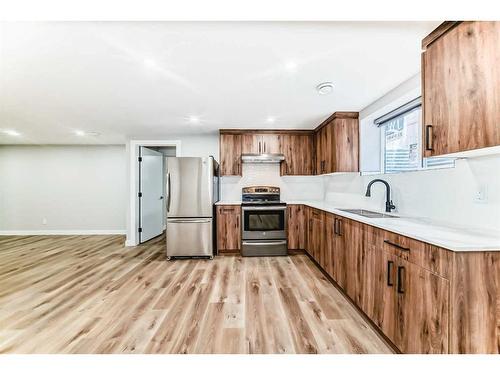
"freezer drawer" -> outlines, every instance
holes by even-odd
[[[167,219],[167,257],[179,257],[202,256],[213,257],[213,223],[212,218],[177,218],[177,219]]]
[[[279,256],[288,254],[287,247],[287,240],[272,240],[264,241],[252,240],[247,241],[242,241],[242,256]]]

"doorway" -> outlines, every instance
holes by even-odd
[[[134,140],[127,143],[130,176],[129,183],[129,207],[127,219],[127,234],[125,246],[135,246],[163,234],[166,228],[166,203],[167,199],[165,185],[166,157],[175,156],[180,156],[180,141],[144,141]]]

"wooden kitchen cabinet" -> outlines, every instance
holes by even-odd
[[[287,134],[282,134],[281,139],[281,145],[280,152],[285,156],[285,160],[281,164],[281,175],[314,175],[314,153],[313,136],[309,133],[303,134],[289,133]]]
[[[324,240],[323,247],[325,263],[324,269],[331,278],[335,279],[334,274],[334,266],[336,260],[334,256],[335,250],[335,243],[336,239],[335,228],[336,221],[335,220],[335,215],[325,212],[324,230]]]
[[[217,205],[216,210],[217,214],[216,218],[217,236],[217,248],[219,253],[230,252],[239,252],[241,247],[241,207],[238,205]]]
[[[306,212],[307,208],[302,205],[287,205],[287,224],[288,232],[287,230],[288,242],[288,249],[306,249],[306,237],[307,232],[306,217]]]
[[[221,176],[241,176],[242,174],[241,162],[242,146],[242,138],[241,134],[221,133],[219,138],[220,158],[220,172]]]
[[[337,283],[337,284],[343,288],[347,287],[346,286],[347,278],[347,253],[349,246],[346,236],[345,227],[345,218],[335,215],[334,218],[334,231],[333,250],[332,254],[333,264],[332,271],[333,269],[333,278]]]
[[[500,332],[498,328],[498,318],[500,311],[500,252],[484,251],[454,252],[404,236],[310,207],[304,206],[304,214],[307,225],[306,250],[322,269],[343,289],[346,294],[372,321],[389,340],[403,353],[500,353]]]
[[[245,132],[242,136],[242,153],[245,154],[250,153],[255,154],[259,154],[280,153],[281,143],[281,134],[270,134],[254,132]]]
[[[500,22],[471,21],[473,22],[446,22],[423,40],[422,72],[424,156],[429,157],[500,145],[500,63]]]
[[[276,154],[280,153],[281,147],[281,139],[282,135],[280,134],[262,134],[262,145],[263,153],[268,154]]]
[[[357,112],[336,112],[321,124],[316,131],[315,135],[316,161],[315,166],[316,170],[316,174],[324,174],[338,172],[355,172],[359,171],[359,124]]]
[[[396,324],[396,336],[393,341],[403,353],[448,353],[448,341],[449,293],[450,289],[449,281],[405,260],[397,259],[395,293],[397,297],[397,306],[393,318]]]
[[[324,229],[324,212],[318,209],[310,208],[309,211],[308,238],[308,246],[306,250],[312,257],[316,262],[320,263],[321,249],[323,245]]]
[[[338,118],[334,120],[333,132],[334,148],[334,155],[330,158],[330,162],[334,165],[329,167],[331,171],[338,172],[359,172],[359,122],[356,114],[356,118]]]
[[[244,133],[241,135],[242,139],[242,154],[258,154],[263,153],[262,141],[262,137],[261,134],[252,133],[248,132],[250,133]]]

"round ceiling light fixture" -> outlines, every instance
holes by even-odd
[[[331,82],[323,82],[316,86],[316,89],[320,95],[326,95],[330,94],[333,90],[333,83]]]

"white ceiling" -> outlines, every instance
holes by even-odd
[[[128,137],[167,138],[172,135],[213,133],[220,128],[313,128],[334,111],[359,111],[420,70],[420,41],[440,22],[45,22],[41,23],[1,23],[0,31],[0,143],[124,143]],[[314,88],[323,81],[333,81],[334,92],[321,97]],[[100,137],[75,136],[75,130],[100,132]],[[1,130],[16,130],[21,136],[6,135]],[[191,115],[200,119],[199,123],[192,123]],[[275,118],[274,124],[267,121],[269,117]]]

